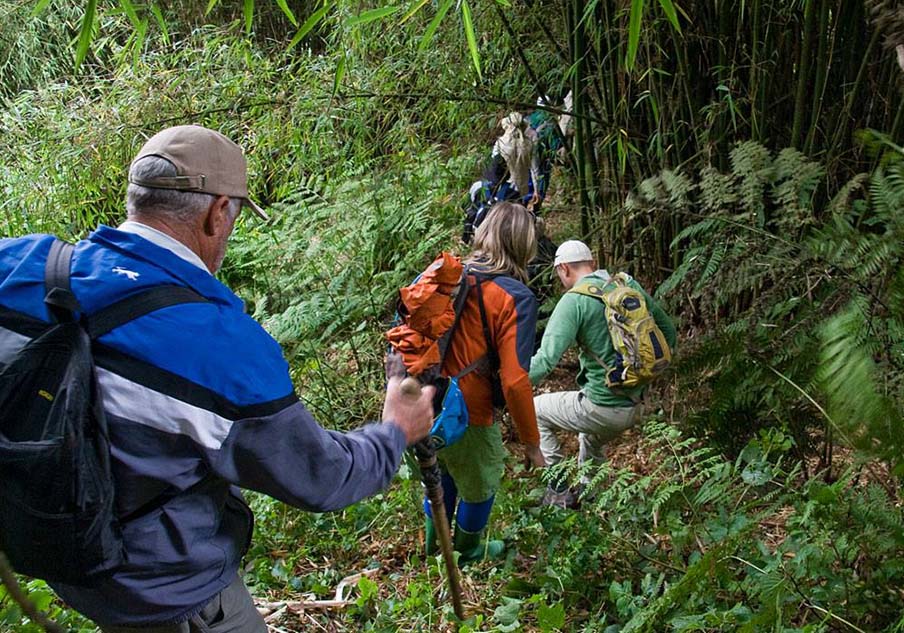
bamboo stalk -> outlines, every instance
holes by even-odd
[[[828,53],[829,27],[829,8],[830,0],[821,0],[819,27],[818,29],[819,43],[816,59],[816,72],[814,81],[813,100],[811,108],[812,114],[811,122],[804,147],[804,154],[811,155],[822,109],[823,98],[828,70],[831,63]]]
[[[801,148],[801,133],[805,108],[805,102],[810,81],[809,69],[811,44],[815,21],[815,0],[805,0],[805,7],[803,31],[803,40],[798,64],[797,79],[797,89],[795,101],[794,116],[791,138],[791,146]]]

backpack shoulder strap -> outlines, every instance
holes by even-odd
[[[74,321],[76,312],[80,311],[80,305],[71,290],[70,275],[71,261],[74,249],[73,245],[55,238],[51,245],[45,266],[44,274],[45,296],[44,301],[51,313],[57,321]]]
[[[604,297],[615,288],[628,286],[629,282],[633,280],[627,273],[619,272],[604,280],[596,278],[586,279],[572,288],[568,292],[590,296],[604,301]]]
[[[463,267],[458,289],[453,301],[454,319],[452,324],[449,328],[440,338],[437,343],[440,358],[439,367],[443,365],[446,355],[449,346],[460,321],[460,317],[467,299],[468,291],[468,279],[469,267],[466,265]]]
[[[486,342],[487,353],[474,360],[457,374],[456,378],[461,378],[479,368],[489,361],[491,372],[499,369],[499,360],[491,339],[482,294],[480,273],[469,266],[465,266],[462,276],[462,287],[456,300],[456,321],[447,333],[451,333],[457,325],[459,316],[464,306],[465,300],[458,301],[462,296],[466,299],[468,292],[468,276],[474,274],[476,282],[476,290],[484,337]],[[441,358],[445,358],[445,347],[441,347]]]
[[[572,287],[568,292],[593,297],[602,301],[609,290],[607,289],[608,283],[602,285],[589,281],[585,281]]]
[[[576,285],[567,292],[579,294],[595,298],[605,304],[605,297],[611,290],[612,280],[602,284],[586,281]],[[611,367],[597,354],[588,346],[581,346],[607,373],[611,371]]]
[[[139,317],[163,308],[184,303],[207,303],[209,300],[190,288],[174,285],[161,285],[125,298],[114,303],[88,317],[87,322],[87,331],[92,339],[96,339],[118,327]]]

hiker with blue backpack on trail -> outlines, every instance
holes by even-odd
[[[558,116],[546,109],[551,106],[549,97],[542,96],[537,99],[537,108],[527,115],[512,111],[499,122],[504,132],[494,143],[489,163],[480,180],[475,181],[469,189],[465,213],[465,226],[462,239],[465,243],[469,243],[473,233],[483,220],[487,211],[497,202],[506,200],[519,202],[538,216],[548,191],[553,164],[563,159],[567,148],[566,139],[570,131],[571,91],[563,103],[564,113]]]
[[[565,136],[559,125],[559,120],[555,115],[543,108],[550,105],[550,98],[541,96],[537,100],[537,108],[524,118],[536,136],[536,141],[538,165],[536,179],[532,177],[529,183],[529,195],[534,201],[531,208],[536,214],[540,213],[542,204],[546,197],[552,172],[553,164],[563,156],[566,149]]]
[[[550,317],[538,351],[531,360],[530,377],[533,384],[538,384],[553,370],[567,349],[576,344],[579,349],[580,369],[576,378],[578,390],[541,394],[534,399],[544,459],[549,467],[560,463],[565,456],[556,432],[566,431],[578,434],[579,444],[578,462],[596,464],[604,462],[606,444],[639,421],[641,399],[648,384],[668,367],[677,339],[676,329],[668,315],[637,281],[623,272],[612,275],[604,269],[598,269],[590,248],[582,242],[570,239],[558,247],[554,261],[555,272],[566,290]],[[572,509],[578,506],[591,478],[585,473],[580,484],[571,488],[563,478],[550,481],[542,504]]]
[[[454,525],[454,544],[462,564],[480,559],[501,557],[506,549],[502,540],[486,540],[489,517],[501,482],[506,454],[496,410],[506,405],[530,465],[543,466],[528,368],[533,349],[537,309],[535,297],[527,287],[525,267],[536,251],[533,216],[522,205],[510,202],[498,203],[476,233],[472,252],[463,262],[445,253],[410,286],[401,290],[400,312],[404,323],[386,333],[388,341],[401,355],[409,372],[431,385],[439,378],[446,390],[441,409],[455,407],[457,420],[463,420],[463,434],[450,440],[442,434],[437,457],[442,469],[442,481],[445,515]],[[426,550],[429,555],[438,553],[437,530],[429,501],[424,499]]]
[[[267,633],[267,628],[241,578],[241,561],[251,543],[253,516],[238,487],[262,492],[304,510],[320,512],[341,509],[385,488],[395,475],[406,448],[427,436],[432,423],[433,386],[413,398],[402,393],[402,375],[389,376],[381,421],[344,434],[322,428],[299,400],[279,344],[245,312],[244,303],[215,277],[242,206],[267,217],[248,197],[246,161],[239,146],[215,131],[192,125],[166,129],[147,140],[130,167],[126,206],[129,219],[117,228],[102,226],[72,248],[48,234],[0,240],[0,498],[0,546],[18,572],[44,578],[68,605],[95,621],[105,633]]]
[[[489,211],[497,202],[506,201],[518,202],[529,209],[539,199],[537,194],[531,192],[531,182],[540,178],[539,145],[537,136],[519,112],[511,112],[500,121],[503,132],[494,142],[489,163],[485,169],[481,180],[474,182],[469,191],[469,206],[466,211],[465,229],[462,238],[465,243],[470,243],[475,230],[484,220]]]

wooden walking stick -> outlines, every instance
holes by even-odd
[[[458,569],[454,559],[450,527],[444,503],[441,476],[432,439],[429,437],[415,444],[414,449],[423,482],[431,508],[432,515],[445,565],[455,615],[461,620],[465,619]],[[399,387],[406,396],[416,398],[420,396],[421,390],[420,384],[415,378],[406,377]]]

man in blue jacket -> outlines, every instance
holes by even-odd
[[[428,434],[432,418],[432,389],[426,389],[419,400],[402,395],[399,376],[389,379],[381,424],[372,424],[346,434],[322,429],[297,398],[279,345],[243,310],[242,301],[213,276],[220,266],[238,213],[244,205],[265,219],[265,214],[248,197],[245,159],[240,148],[220,133],[198,126],[179,126],[159,132],[144,145],[130,167],[127,195],[128,220],[116,229],[102,226],[76,245],[71,267],[71,287],[83,311],[88,315],[127,296],[162,284],[189,287],[208,301],[174,305],[146,314],[99,337],[96,346],[97,373],[109,426],[117,512],[122,521],[127,562],[91,586],[52,583],[55,590],[72,607],[96,621],[105,632],[187,633],[196,631],[265,633],[267,629],[237,571],[251,538],[253,517],[238,487],[260,491],[299,508],[314,511],[338,510],[384,488],[396,472],[405,448]],[[53,238],[47,234],[0,240],[0,306],[50,322],[44,298],[44,267]],[[0,365],[28,342],[27,337],[0,326]]]

